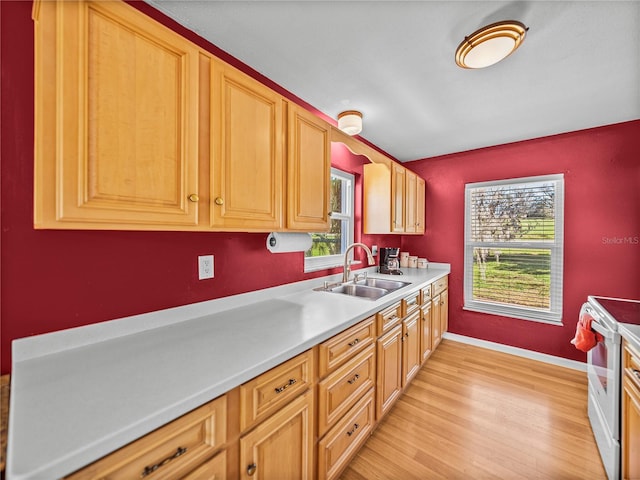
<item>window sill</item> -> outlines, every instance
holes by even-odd
[[[548,312],[536,312],[525,309],[521,309],[516,307],[501,306],[481,305],[463,305],[463,310],[499,316],[553,325],[558,326],[563,326],[561,315]]]
[[[324,263],[317,263],[309,265],[305,260],[304,273],[317,272],[315,271],[328,270],[334,268],[342,268],[344,265],[344,260],[338,261],[331,261]],[[360,265],[363,263],[360,261],[352,261],[350,265]]]

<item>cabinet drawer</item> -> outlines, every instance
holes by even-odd
[[[371,317],[335,336],[323,343],[319,347],[319,377],[323,378],[351,357],[365,349],[370,345],[374,343],[375,337],[375,330],[374,317]]]
[[[215,453],[226,440],[227,397],[223,396],[187,414],[67,477],[74,480],[99,478],[120,479],[142,478],[155,480],[179,478],[202,464],[205,459]]]
[[[376,317],[377,319],[377,337],[388,331],[398,324],[401,320],[402,316],[402,302],[397,302],[397,303],[377,313]]]
[[[184,480],[224,480],[228,477],[226,471],[227,459],[226,450],[221,452],[181,479]]]
[[[312,349],[276,367],[240,386],[240,410],[241,430],[245,431],[254,424],[262,420],[283,406],[308,389],[313,382],[313,358]]]
[[[402,300],[402,314],[401,314],[403,318],[419,310],[421,301],[421,292],[419,291],[413,293]]]
[[[320,437],[357,402],[357,400],[375,384],[375,345],[371,344],[368,348],[349,361],[330,375],[318,385],[318,433]]]
[[[421,296],[422,294],[421,302],[423,305],[431,300],[432,292],[432,285],[430,284],[425,287],[421,289]]]
[[[439,294],[443,291],[448,288],[448,275],[436,281],[431,284],[432,288],[432,295],[434,296]]]
[[[327,434],[318,444],[318,476],[320,480],[337,478],[359,448],[368,438],[374,423],[374,389],[372,388]]]

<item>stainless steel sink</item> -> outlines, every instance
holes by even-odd
[[[396,290],[410,284],[408,282],[404,282],[373,277],[369,277],[357,283],[358,285],[362,284],[363,285],[385,289],[392,291]]]
[[[374,300],[376,300],[392,292],[410,284],[409,282],[405,282],[383,279],[374,277],[370,277],[354,282],[352,281],[344,283],[334,284],[326,284],[322,287],[315,288],[314,291],[321,291],[333,293],[337,293]]]

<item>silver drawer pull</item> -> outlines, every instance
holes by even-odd
[[[355,383],[360,377],[359,374],[355,374],[355,375],[352,379],[348,380],[348,383],[351,384]]]
[[[175,459],[187,452],[187,447],[178,447],[175,453],[154,465],[145,467],[140,476],[140,478],[144,478],[170,462]]]
[[[275,390],[276,393],[280,393],[290,386],[295,384],[298,381],[295,379],[289,379],[288,383],[287,383],[280,387],[276,387]]]
[[[352,430],[346,432],[348,436],[352,436],[359,427],[359,424],[355,423]]]
[[[632,371],[635,376],[639,381],[640,379],[640,370],[634,369],[632,369]]]
[[[355,346],[358,342],[359,344],[359,339],[357,338],[355,338],[352,342],[348,343],[348,346],[351,347]]]

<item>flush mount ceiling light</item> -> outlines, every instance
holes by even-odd
[[[459,46],[456,51],[455,59],[458,66],[471,69],[484,68],[494,64],[505,58],[515,51],[523,41],[528,28],[523,23],[516,21],[510,20],[491,24],[480,29],[465,38]]]
[[[352,110],[342,112],[338,116],[338,128],[347,134],[352,136],[357,134],[362,131],[362,113],[358,111]]]

